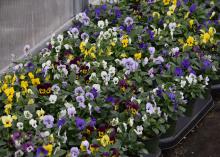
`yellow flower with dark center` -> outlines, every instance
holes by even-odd
[[[6,90],[8,87],[8,86],[5,82],[1,88],[2,88],[2,91]]]
[[[52,154],[53,149],[53,145],[51,144],[47,144],[49,145],[44,145],[43,148],[48,152],[47,156],[51,156]]]
[[[125,34],[122,38],[121,42],[124,48],[127,47],[129,42],[127,34],[126,36]]]
[[[93,154],[97,152],[98,152],[99,148],[99,147],[95,145],[94,147],[94,145],[90,145],[90,150],[92,154],[93,152]]]
[[[14,91],[15,92],[13,87],[12,87],[5,89],[4,92],[5,93],[7,97],[12,96],[14,95]]]
[[[40,119],[42,119],[45,113],[45,112],[41,107],[41,109],[36,111],[36,113]]]
[[[142,56],[142,53],[140,51],[139,53],[135,53],[134,56],[134,57],[136,60],[140,60]]]
[[[98,132],[99,136],[99,137],[103,137],[104,136],[104,132],[100,131]]]
[[[34,79],[34,76],[32,72],[29,72],[28,75],[30,79]]]
[[[13,119],[11,115],[6,115],[8,116],[2,116],[1,119],[3,124],[5,128],[8,128],[12,126]]]
[[[22,88],[26,89],[28,86],[28,82],[26,81],[21,81],[21,83],[20,83]]]
[[[170,1],[171,0],[163,0],[164,5],[169,5]]]
[[[15,74],[14,75],[11,81],[11,83],[13,86],[17,78]]]
[[[110,144],[110,139],[108,135],[104,135],[100,140],[101,145],[104,147],[105,147]]]
[[[209,42],[210,38],[211,37],[209,33],[205,33],[201,35],[202,42],[206,44],[207,43]]]
[[[195,41],[194,37],[190,36],[187,38],[187,45],[189,46],[193,46],[195,42]]]
[[[42,95],[46,94],[46,89],[44,89],[40,88],[39,91],[40,94]]]
[[[35,79],[31,79],[32,84],[35,86],[39,85],[40,83],[40,79],[38,78],[33,78]]]

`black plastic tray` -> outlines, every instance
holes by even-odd
[[[214,106],[214,102],[211,95],[210,95],[206,98],[208,99],[197,99],[194,105],[194,107],[193,112],[191,117],[186,117],[188,116],[181,117],[177,120],[176,127],[174,132],[172,136],[161,138],[160,141],[160,148],[163,150],[172,148],[176,146],[199,122]]]

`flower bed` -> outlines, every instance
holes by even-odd
[[[196,2],[188,1],[176,1],[165,0],[161,1],[146,1],[134,2],[123,1],[119,3],[96,6],[92,6],[82,13],[76,15],[73,26],[61,34],[52,37],[47,46],[37,55],[32,56],[25,48],[26,57],[23,61],[13,63],[15,64],[10,71],[2,76],[0,101],[2,105],[1,116],[0,153],[5,156],[69,156],[73,157],[80,156],[139,156],[150,153],[154,153],[159,143],[153,148],[147,143],[151,142],[156,143],[160,135],[164,134],[170,125],[169,121],[176,121],[186,110],[188,102],[200,97],[204,97],[209,87],[209,80],[217,78],[216,72],[218,68],[217,52],[218,48],[215,25],[219,23],[218,16],[210,9],[214,4],[202,3],[199,7]]]

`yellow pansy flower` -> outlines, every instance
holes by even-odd
[[[123,53],[119,56],[122,58],[126,58],[127,56],[127,54],[125,53]]]
[[[40,84],[40,79],[38,78],[34,78],[36,79],[31,79],[32,85],[36,86]]]
[[[28,104],[29,105],[35,104],[34,103],[34,99],[29,99]]]
[[[48,152],[47,156],[51,156],[52,154],[53,149],[53,145],[51,144],[47,144],[49,145],[44,145],[43,148]]]
[[[34,79],[34,76],[32,72],[29,72],[28,75],[30,79]]]
[[[81,42],[80,45],[80,47],[79,47],[82,53],[84,53],[86,49],[86,43],[85,42]]]
[[[15,94],[13,93],[15,92],[13,87],[11,87],[6,89],[5,88],[4,92],[6,95],[8,97]]]
[[[104,147],[105,147],[110,144],[110,139],[108,135],[104,135],[100,140],[101,145]]]
[[[135,53],[134,56],[134,57],[136,60],[140,60],[142,56],[142,53],[140,51],[139,53]]]
[[[25,75],[20,75],[19,79],[20,78],[22,80],[26,79],[25,78]]]
[[[28,82],[26,81],[21,81],[21,83],[20,83],[22,88],[26,89],[28,86]]]
[[[125,34],[122,38],[121,42],[124,48],[127,47],[129,42],[127,34],[126,36]]]
[[[192,29],[192,27],[194,24],[194,20],[192,18],[189,22],[190,29],[191,27]]]
[[[2,87],[1,87],[3,91],[8,88],[8,86],[5,82]]]
[[[164,5],[169,5],[170,1],[171,0],[163,0]]]
[[[194,37],[190,36],[187,38],[187,45],[189,46],[193,46],[195,42],[195,41]]]
[[[210,27],[208,33],[211,35],[209,36],[214,36],[215,32],[216,34],[216,29],[214,27]]]
[[[7,104],[3,107],[5,108],[4,111],[8,116],[10,113],[11,108],[12,110],[12,104]]]
[[[6,115],[8,116],[2,116],[1,119],[3,124],[5,128],[8,128],[12,126],[13,119],[11,115]]]
[[[202,42],[206,44],[207,43],[208,43],[211,37],[209,33],[205,33],[201,34],[201,36]]]
[[[41,107],[41,109],[36,111],[36,113],[40,119],[43,118],[43,117],[45,113],[45,112]]]

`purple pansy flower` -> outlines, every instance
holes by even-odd
[[[94,100],[94,96],[91,92],[87,92],[85,96],[87,97],[85,98],[88,98],[90,100]]]
[[[79,130],[83,130],[86,126],[86,121],[85,120],[78,117],[77,116],[75,120],[76,126]]]
[[[49,152],[42,147],[39,147],[36,152],[36,157],[43,157],[47,156],[48,153]]]
[[[85,92],[82,87],[78,87],[76,88],[75,88],[74,92],[76,96],[80,95],[84,95],[85,93]]]
[[[54,117],[51,115],[45,115],[43,118],[43,124],[48,128],[52,128],[54,123]]]
[[[80,153],[79,149],[76,147],[72,147],[70,151],[70,153],[71,157],[78,157]]]
[[[189,9],[190,10],[190,14],[191,13],[195,12],[197,7],[195,3],[191,5]]]
[[[60,118],[62,119],[59,119],[57,124],[59,129],[61,127],[66,123],[66,119],[64,118]]]
[[[186,69],[190,66],[190,61],[188,59],[184,59],[182,62],[182,67]]]
[[[183,71],[180,67],[176,67],[175,70],[175,75],[178,76],[183,76]]]

